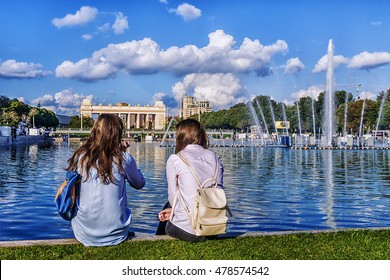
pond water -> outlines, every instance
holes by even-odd
[[[234,214],[228,226],[228,232],[237,234],[258,231],[266,232],[294,230],[315,230],[324,229],[386,227],[390,226],[390,150],[298,150],[274,147],[216,147],[211,149],[221,156],[225,168],[224,181],[228,202]],[[54,196],[59,185],[64,179],[67,160],[79,144],[52,143],[36,145],[0,147],[0,240],[32,240],[74,237],[69,222],[62,219],[56,211],[54,204]],[[132,231],[153,234],[157,225],[156,214],[167,200],[165,173],[165,163],[170,154],[174,152],[173,147],[160,147],[158,142],[150,143],[132,143],[130,149],[146,179],[146,186],[141,190],[128,189],[128,202],[133,214]]]

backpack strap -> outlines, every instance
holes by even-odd
[[[203,188],[206,182],[211,181],[215,182],[214,188],[215,187],[219,186],[218,185],[217,177],[219,169],[219,164],[217,155],[215,155],[216,162],[216,166],[215,171],[214,178],[206,180],[203,184],[201,184],[199,179],[196,175],[195,172],[184,156],[180,154],[180,152],[179,151],[178,155],[187,166],[193,175],[197,182],[200,188]],[[226,208],[228,213],[230,217],[233,217],[232,211],[231,210],[227,203],[226,205]],[[185,204],[188,215],[190,214],[190,212],[187,205]],[[178,184],[177,186],[177,191],[178,189]]]
[[[218,186],[217,177],[219,169],[219,165],[217,156],[215,154],[216,164],[214,176],[212,179],[209,179],[202,183],[200,181],[194,170],[188,162],[186,158],[179,152],[178,155],[181,159],[187,166],[195,179],[197,182],[200,188],[203,188],[206,182],[210,181],[211,180],[214,182],[216,182],[215,186]]]

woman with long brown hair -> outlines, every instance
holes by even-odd
[[[192,174],[187,165],[188,163],[197,175],[200,182],[203,182],[210,178],[214,177],[216,168],[218,170],[217,177],[218,186],[223,188],[223,167],[219,155],[216,162],[216,155],[208,149],[209,142],[206,132],[202,125],[197,121],[193,119],[187,119],[178,123],[176,130],[176,139],[175,154],[172,154],[167,161],[166,168],[166,173],[168,185],[168,202],[162,211],[157,215],[160,222],[157,234],[166,234],[172,237],[191,242],[203,241],[205,236],[196,236],[186,209],[193,209],[194,201],[199,186],[197,181]],[[177,191],[179,193],[180,199],[175,200]],[[170,208],[175,204],[175,209]]]
[[[79,147],[68,161],[69,165],[67,169],[76,169],[82,177],[81,182],[77,213],[71,221],[72,228],[76,238],[78,240],[86,246],[99,246],[116,245],[127,239],[129,234],[129,227],[131,220],[131,212],[127,205],[126,181],[135,189],[140,189],[144,187],[145,181],[141,172],[137,167],[136,163],[132,156],[125,151],[129,144],[122,140],[123,126],[122,120],[117,115],[111,114],[101,114],[97,119],[86,142]]]

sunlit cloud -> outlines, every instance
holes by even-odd
[[[304,65],[298,57],[294,58],[292,58],[287,61],[286,65],[283,66],[285,74],[286,73],[291,74],[295,74],[303,70],[305,67]]]
[[[173,46],[163,51],[156,42],[148,37],[138,41],[130,41],[118,44],[111,44],[104,48],[94,52],[90,58],[84,58],[77,62],[65,61],[56,68],[56,76],[89,82],[116,77],[120,73],[126,73],[131,75],[150,74],[165,72],[180,76],[192,73],[248,73],[253,72],[260,76],[271,75],[270,63],[273,56],[280,53],[284,53],[289,49],[286,42],[279,40],[270,45],[262,45],[259,40],[244,39],[241,45],[237,47],[233,37],[222,30],[217,30],[209,34],[209,44],[201,49],[194,45],[186,45],[182,47]]]
[[[371,53],[366,51],[352,57],[349,62],[348,65],[349,68],[367,69],[371,69],[379,67],[390,63],[390,53],[388,52],[373,52]]]
[[[313,73],[316,73],[326,71],[328,66],[328,55],[324,55],[316,64],[313,70]],[[345,57],[341,55],[337,55],[333,56],[333,65],[334,67],[338,67],[339,65],[348,63],[348,58]]]
[[[62,18],[54,18],[52,21],[53,25],[57,27],[57,28],[68,27],[76,26],[85,24],[94,20],[96,17],[98,13],[98,9],[93,7],[88,6],[84,6],[74,14],[68,14]]]
[[[34,105],[40,103],[41,107],[52,111],[56,113],[56,114],[72,116],[73,115],[78,115],[80,111],[80,107],[83,100],[87,98],[93,101],[95,99],[93,95],[89,95],[85,96],[85,95],[74,92],[74,90],[70,89],[65,89],[54,94],[46,94],[31,101]]]
[[[190,74],[184,77],[183,81],[177,83],[171,88],[176,100],[181,100],[182,97],[186,95],[194,96],[195,100],[201,101],[204,100],[210,101],[213,109],[219,109],[242,102],[247,99],[246,96],[247,93],[245,88],[240,81],[235,75],[227,73],[229,74]]]
[[[195,19],[201,16],[201,10],[192,5],[188,4],[189,3],[184,3],[180,5],[175,9],[170,9],[169,11],[173,13],[175,13],[180,16],[186,21],[194,20]]]
[[[320,88],[316,86],[310,86],[310,87],[306,89],[302,89],[298,91],[293,93],[291,96],[293,99],[294,100],[298,100],[303,97],[310,97],[313,99],[318,100],[318,95],[319,97],[320,93],[324,92],[324,89]]]
[[[127,16],[124,16],[123,13],[119,12],[117,13],[116,14],[116,18],[115,22],[112,26],[114,33],[118,35],[119,34],[123,34],[128,28],[128,23]]]
[[[41,70],[42,65],[34,63],[18,62],[14,60],[7,60],[0,63],[0,78],[15,79],[26,79],[41,78],[53,74],[49,71]]]

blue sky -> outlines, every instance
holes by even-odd
[[[365,98],[375,98],[379,92],[390,89],[390,1],[383,0],[359,1],[257,0],[194,0],[190,1],[156,0],[107,0],[95,1],[73,0],[14,0],[2,2],[0,12],[0,95],[17,98],[33,106],[40,104],[58,114],[71,115],[78,114],[81,100],[88,97],[96,104],[113,104],[124,102],[134,105],[151,105],[157,100],[163,100],[173,114],[178,107],[178,101],[184,94],[191,95],[200,100],[210,100],[214,110],[227,108],[239,102],[245,102],[257,95],[269,95],[277,101],[292,102],[303,96],[317,97],[326,88],[325,81],[328,43],[331,38],[334,45],[335,89],[355,93],[355,84],[361,84],[358,94]]]

